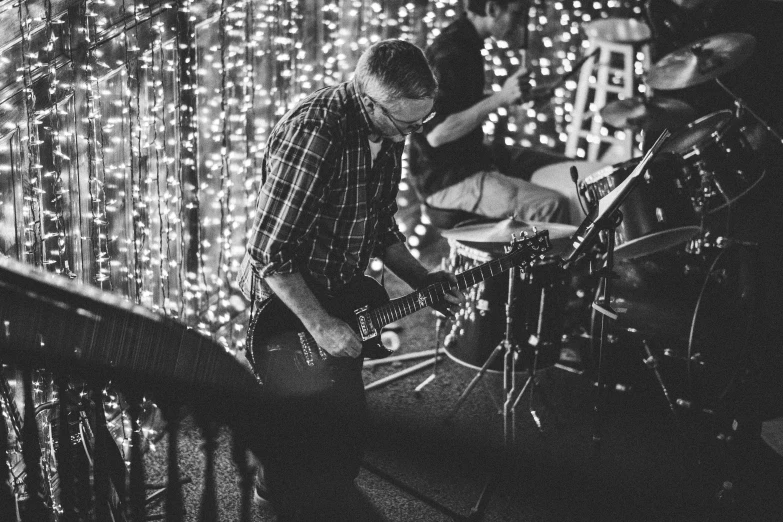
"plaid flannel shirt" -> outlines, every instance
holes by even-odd
[[[328,291],[337,290],[365,272],[371,257],[383,257],[388,246],[405,240],[393,218],[397,210],[396,197],[401,175],[401,157],[404,144],[383,140],[381,150],[373,164],[368,139],[372,126],[352,81],[316,91],[286,114],[270,133],[262,161],[262,186],[259,193],[254,220],[238,277],[239,287],[248,299],[264,300],[273,293],[264,280],[267,275],[299,272]]]

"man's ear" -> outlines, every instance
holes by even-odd
[[[367,111],[372,112],[373,112],[374,108],[374,104],[373,100],[369,98],[366,94],[362,94],[362,99]]]

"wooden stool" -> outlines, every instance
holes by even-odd
[[[621,151],[601,160],[615,162],[633,158],[634,134],[626,131],[622,139],[609,135],[608,129],[604,128],[598,111],[610,101],[634,97],[637,86],[636,78],[643,72],[634,70],[635,56],[639,50],[644,54],[643,70],[649,66],[649,54],[646,43],[650,40],[651,31],[643,21],[627,18],[605,18],[585,24],[585,31],[590,45],[587,52],[591,52],[597,48],[598,52],[587,60],[581,68],[572,114],[573,119],[569,127],[565,152],[568,156],[597,162],[604,143]],[[610,94],[613,99],[607,99]]]

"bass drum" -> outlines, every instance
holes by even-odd
[[[612,325],[622,339],[647,342],[656,354],[665,354],[674,364],[673,373],[668,376],[679,397],[687,396],[689,400],[701,405],[715,405],[726,398],[737,378],[746,366],[746,356],[751,345],[759,291],[757,265],[754,252],[744,247],[733,246],[723,249],[715,249],[699,257],[674,249],[658,252],[638,259],[616,263],[615,269],[619,277],[613,281],[611,291],[613,306],[620,316]],[[594,314],[593,325],[594,340],[598,331]]]

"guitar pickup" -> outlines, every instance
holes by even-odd
[[[311,367],[315,366],[315,357],[316,353],[321,360],[325,360],[327,355],[325,351],[320,347],[310,335],[304,332],[299,332],[298,335],[302,353],[306,364]]]
[[[373,323],[370,315],[368,312],[369,306],[365,306],[354,311],[356,315],[359,328],[359,333],[363,341],[379,336],[379,334]]]

